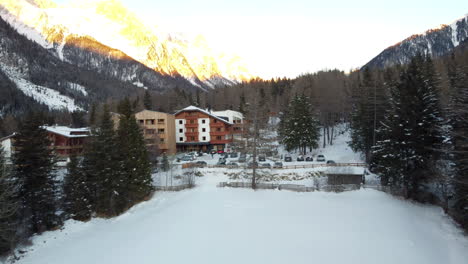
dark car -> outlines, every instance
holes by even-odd
[[[218,163],[217,161],[217,165],[226,165],[226,161],[227,162],[225,158],[219,158]]]
[[[332,164],[330,165],[336,164],[336,162],[332,160],[329,160],[325,163],[328,164]]]
[[[266,163],[262,163],[259,165],[263,168],[271,168],[271,164],[267,162]]]
[[[259,155],[258,157],[258,161],[262,162],[266,161],[266,157],[263,155]]]
[[[313,161],[313,157],[309,156],[307,156],[305,160],[305,161],[312,162]]]
[[[283,166],[282,162],[275,162],[273,166],[273,168],[283,168]]]
[[[304,161],[304,157],[302,156],[298,156],[297,159],[297,161]]]
[[[248,164],[248,168],[253,168],[255,166],[257,169],[258,167],[258,162],[249,162]]]
[[[239,163],[243,163],[247,161],[246,157],[241,157],[243,156],[239,157],[238,161]]]
[[[287,162],[292,162],[292,157],[290,156],[285,156],[284,161]]]
[[[247,158],[247,154],[245,153],[241,153],[240,156],[240,158]]]
[[[195,164],[199,167],[203,167],[207,166],[207,162],[203,161],[197,161]]]
[[[237,152],[233,152],[231,153],[230,154],[230,158],[237,158],[238,157],[238,153]]]

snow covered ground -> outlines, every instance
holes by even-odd
[[[338,193],[313,192],[305,193],[271,190],[254,191],[247,189],[217,188],[218,176],[206,176],[198,178],[198,187],[180,192],[160,192],[151,200],[133,208],[122,216],[110,220],[94,219],[86,223],[67,221],[64,230],[49,232],[34,238],[34,244],[18,263],[23,264],[66,264],[98,263],[105,264],[152,263],[300,263],[351,263],[372,264],[379,263],[464,264],[468,258],[468,241],[438,207],[417,205],[374,190],[366,190]]]
[[[196,177],[197,187],[179,192],[157,192],[153,199],[138,205],[119,217],[111,219],[94,219],[88,222],[67,221],[63,230],[49,232],[33,238],[33,244],[17,263],[22,264],[72,264],[93,263],[108,264],[201,263],[205,264],[270,263],[310,263],[411,264],[466,264],[468,259],[468,240],[439,207],[421,205],[399,199],[384,193],[369,189],[339,193],[317,192],[302,193],[276,190],[258,190],[215,187],[219,182],[230,180],[228,174],[241,169],[230,170],[223,168],[202,168],[203,177]],[[336,146],[322,150],[323,154],[341,162],[349,162],[348,158],[358,160],[359,155],[346,148],[346,135],[338,138]],[[273,173],[304,175],[317,172],[320,168],[293,170],[270,170]],[[166,173],[153,174],[157,185],[166,185]],[[218,157],[207,155],[199,159],[215,164]],[[289,182],[309,185],[312,181],[306,178]],[[173,171],[173,176],[184,174],[179,168]],[[179,179],[171,183],[176,184],[184,182]]]

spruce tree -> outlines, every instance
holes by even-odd
[[[308,148],[315,148],[318,146],[319,134],[319,123],[315,118],[312,111],[313,107],[308,101],[308,98],[304,96],[295,96],[291,101],[288,109],[281,119],[279,133],[281,141],[285,146],[288,151],[295,149],[299,149],[304,155]]]
[[[20,212],[25,235],[29,235],[49,230],[59,225],[59,218],[56,213],[57,198],[56,193],[56,183],[54,171],[54,155],[49,147],[50,143],[47,132],[41,126],[42,115],[30,113],[20,125],[18,133],[15,138],[15,152],[13,156],[14,166],[14,175],[18,189],[18,194],[21,199]]]
[[[405,191],[407,197],[416,197],[429,175],[433,174],[433,165],[438,156],[436,149],[440,147],[442,141],[441,132],[441,114],[439,102],[439,97],[436,86],[435,77],[430,65],[432,61],[419,55],[412,59],[407,68],[402,72],[399,83],[392,90],[391,108],[387,114],[383,126],[379,131],[380,140],[374,150],[375,157],[373,166],[377,167],[384,178],[390,185],[400,187]]]
[[[18,197],[16,194],[16,189],[11,178],[11,174],[9,169],[6,164],[4,156],[4,152],[0,145],[0,256],[12,250],[16,240],[15,232],[16,228],[16,213],[19,205],[18,201]]]
[[[105,217],[117,215],[116,202],[120,194],[118,186],[120,184],[119,173],[118,154],[116,151],[117,144],[113,121],[111,119],[110,113],[107,105],[104,105],[103,113],[97,126],[92,130],[91,137],[88,141],[83,163],[83,169],[88,183],[90,187],[90,203],[93,212]]]
[[[70,161],[67,165],[67,173],[65,177],[63,189],[64,195],[64,210],[68,218],[83,221],[87,220],[91,217],[90,192],[90,184],[84,172],[79,158],[75,156],[71,156]]]
[[[136,203],[141,201],[150,195],[153,189],[152,185],[151,170],[151,166],[143,136],[135,118],[130,103],[128,99],[124,99],[120,104],[120,107],[122,115],[117,133],[118,151],[120,155],[119,159],[119,173],[118,192],[123,194],[119,196],[120,211],[123,211]]]
[[[450,77],[451,99],[448,116],[451,129],[450,137],[453,148],[451,156],[455,166],[455,174],[452,181],[454,189],[453,206],[452,210],[455,219],[461,224],[463,228],[468,229],[468,143],[468,78],[467,71],[463,69],[461,65],[457,64],[453,57],[448,72]]]
[[[153,110],[152,96],[151,95],[148,90],[145,90],[145,93],[143,102],[145,109],[149,110]]]

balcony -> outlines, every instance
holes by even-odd
[[[220,121],[215,122],[217,123],[213,122],[210,122],[210,127],[224,127],[226,124]]]
[[[211,131],[210,134],[210,136],[223,136],[223,137],[229,133],[226,131]]]
[[[198,123],[190,124],[191,123],[186,123],[185,126],[187,128],[197,128],[198,127]]]
[[[234,142],[232,140],[232,139],[227,140],[225,139],[220,140],[212,139],[210,142],[210,144],[225,144]]]
[[[187,132],[185,133],[186,137],[195,136],[193,137],[198,137],[199,133],[197,132]]]

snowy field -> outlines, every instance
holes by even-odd
[[[157,193],[154,198],[133,208],[122,216],[109,220],[95,219],[87,223],[68,221],[63,231],[53,231],[34,238],[34,244],[18,263],[25,264],[72,264],[93,263],[108,264],[149,263],[214,263],[350,263],[373,264],[377,263],[466,264],[468,259],[468,241],[443,213],[439,208],[413,204],[374,190],[364,190],[340,193],[329,193],[321,192],[305,193],[271,190],[254,191],[247,189],[231,189],[214,187],[219,180],[215,175],[198,178],[198,186],[194,189],[171,193]]]
[[[309,263],[410,264],[468,264],[468,240],[439,207],[421,205],[402,200],[371,189],[338,193],[316,192],[299,193],[290,191],[237,189],[215,187],[221,181],[231,181],[228,174],[241,169],[205,168],[200,170],[204,177],[195,177],[197,187],[179,192],[157,192],[152,200],[139,204],[121,216],[111,219],[94,219],[86,223],[68,221],[62,230],[50,232],[34,237],[32,247],[23,248],[26,252],[17,264],[79,264],[88,263],[111,264],[197,263],[208,264],[269,263]],[[336,145],[316,151],[338,162],[361,162],[359,155],[351,151],[346,143],[348,135],[344,134],[336,139]],[[296,175],[303,176],[309,173],[315,173],[325,168],[270,170],[270,174]],[[156,185],[166,185],[167,176],[164,172],[153,175]],[[288,181],[296,184],[313,185],[312,178]],[[214,164],[219,157],[207,155],[198,159]],[[184,174],[180,168],[172,172],[172,176]],[[170,182],[175,185],[184,183],[179,178]]]

